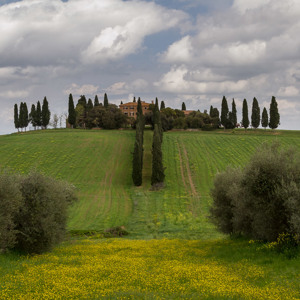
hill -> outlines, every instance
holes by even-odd
[[[66,180],[74,184],[78,190],[80,201],[70,209],[68,229],[73,231],[102,230],[115,226],[125,226],[133,238],[173,237],[210,239],[220,237],[207,218],[211,198],[209,194],[214,175],[228,166],[242,166],[259,145],[265,141],[279,140],[284,146],[293,145],[300,147],[300,132],[288,131],[247,130],[225,131],[206,132],[198,131],[193,132],[181,131],[164,133],[163,153],[166,177],[166,187],[159,191],[150,191],[152,131],[145,131],[143,186],[138,188],[133,186],[131,178],[131,166],[134,137],[134,131],[128,130],[111,131],[57,130],[48,130],[9,135],[0,137],[0,167],[8,167],[20,173],[25,173],[34,168],[54,177]]]
[[[216,172],[224,170],[227,165],[242,166],[259,145],[265,141],[277,140],[285,146],[293,145],[300,148],[300,132],[276,131],[256,131],[176,132],[169,132],[164,135],[163,153],[166,170],[166,187],[159,191],[150,191],[152,131],[145,131],[143,187],[134,187],[131,181],[131,155],[134,139],[134,131],[108,131],[51,130],[0,136],[0,165],[22,173],[28,172],[30,168],[36,168],[49,175],[72,182],[78,189],[80,201],[70,209],[68,229],[73,231],[100,230],[113,226],[124,225],[130,233],[131,239],[100,239],[101,235],[82,238],[72,238],[49,253],[30,257],[12,253],[0,255],[0,299],[57,299],[61,298],[110,299],[300,299],[300,258],[289,259],[272,250],[272,245],[237,239],[232,240],[218,233],[207,219],[210,202],[209,190]],[[178,239],[160,239],[163,237],[170,237]]]

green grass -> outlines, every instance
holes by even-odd
[[[27,173],[30,169],[35,168],[48,175],[71,182],[78,190],[79,201],[71,208],[68,226],[69,230],[95,230],[107,228],[119,223],[127,223],[132,211],[132,202],[128,191],[131,187],[131,165],[130,156],[134,139],[133,131],[117,131],[49,130],[4,136],[0,136],[0,167],[9,168],[20,173]]]
[[[75,231],[101,231],[109,227],[124,225],[130,234],[130,240],[102,240],[95,236],[90,239],[72,238],[49,254],[27,257],[14,253],[0,255],[0,299],[48,299],[67,298],[148,299],[300,299],[300,257],[290,260],[258,243],[250,243],[244,240],[231,240],[216,231],[207,218],[211,201],[210,192],[215,174],[230,166],[243,166],[258,146],[265,142],[279,141],[284,147],[294,146],[300,149],[300,131],[243,130],[204,132],[173,131],[164,134],[163,150],[166,178],[165,187],[158,191],[150,191],[152,131],[145,130],[143,183],[142,187],[134,187],[131,178],[132,154],[135,132],[130,130],[109,131],[59,130],[50,130],[0,136],[0,166],[21,173],[26,173],[35,168],[48,175],[73,183],[78,191],[79,201],[69,211],[68,229]]]
[[[222,237],[208,220],[208,213],[211,202],[210,192],[215,174],[229,166],[243,166],[262,142],[278,140],[284,146],[294,145],[300,149],[300,135],[298,131],[243,130],[206,132],[198,131],[192,132],[182,131],[168,132],[164,134],[163,153],[166,177],[165,188],[159,191],[150,191],[152,131],[146,129],[144,140],[144,163],[142,187],[134,187],[131,178],[132,151],[135,133],[131,130],[108,131],[62,130],[47,130],[4,136],[0,136],[0,165],[21,173],[27,173],[31,168],[35,168],[51,176],[69,181],[75,185],[78,190],[79,200],[69,211],[68,230],[85,231],[90,230],[100,231],[113,226],[125,226],[133,238],[156,238],[160,237],[210,239]]]

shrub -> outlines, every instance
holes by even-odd
[[[238,185],[241,179],[242,171],[239,169],[226,168],[225,172],[217,174],[214,180],[214,186],[211,192],[212,197],[214,201],[213,205],[211,208],[211,219],[218,229],[226,234],[230,234],[234,231],[233,226],[233,219],[234,215],[233,211],[234,207],[234,197],[232,196]]]
[[[242,234],[252,238],[268,241],[276,241],[279,235],[283,233],[294,235],[300,234],[300,155],[293,149],[284,150],[280,149],[279,144],[274,144],[264,144],[250,160],[248,164],[239,175],[240,170],[227,170],[216,177],[212,191],[213,205],[211,209],[211,218],[220,230],[225,233],[236,234]],[[234,176],[236,172],[239,176]]]
[[[18,222],[16,228],[18,230],[16,248],[19,250],[29,253],[41,253],[49,250],[55,245],[59,243],[64,238],[66,225],[67,213],[67,208],[70,203],[76,199],[73,187],[66,183],[61,182],[33,171],[27,176],[22,178],[20,183],[21,187],[21,191],[24,203],[20,211],[17,215]]]
[[[14,246],[16,242],[16,234],[17,232],[15,228],[16,226],[15,219],[16,213],[18,213],[23,203],[22,200],[22,196],[20,190],[19,182],[19,178],[6,172],[2,172],[4,173],[0,173],[0,250],[4,251]]]
[[[104,230],[104,237],[108,238],[115,237],[121,237],[129,234],[126,230],[124,226],[116,226],[118,227],[114,227]]]

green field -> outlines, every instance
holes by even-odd
[[[72,232],[99,231],[115,226],[125,226],[131,240],[116,241],[91,239],[85,242],[81,238],[77,241],[73,239],[52,253],[36,258],[26,258],[13,254],[0,256],[0,298],[21,298],[26,295],[22,280],[33,273],[37,280],[30,280],[28,292],[33,299],[35,286],[42,286],[50,275],[51,266],[70,267],[80,277],[80,266],[87,272],[92,272],[92,266],[81,260],[83,247],[91,248],[90,261],[94,255],[93,248],[109,247],[115,243],[114,252],[110,253],[111,259],[121,263],[123,257],[126,264],[131,265],[123,256],[144,260],[147,254],[154,265],[167,275],[160,286],[152,278],[158,271],[147,267],[143,276],[149,277],[149,291],[145,290],[145,283],[134,276],[134,270],[140,271],[144,268],[131,262],[134,269],[128,271],[132,278],[127,278],[126,272],[120,271],[128,280],[128,286],[122,281],[125,291],[107,283],[102,286],[103,297],[113,298],[122,297],[130,299],[131,294],[138,299],[176,298],[184,297],[197,299],[200,292],[204,299],[265,299],[299,298],[300,259],[295,259],[291,262],[276,254],[261,250],[261,245],[249,245],[247,241],[230,241],[216,230],[207,218],[211,202],[210,191],[215,174],[229,166],[243,166],[258,146],[265,142],[279,141],[284,147],[292,145],[300,149],[300,132],[296,131],[243,130],[206,132],[198,131],[173,131],[164,134],[163,150],[166,179],[165,188],[159,191],[150,191],[152,131],[145,131],[143,183],[142,187],[134,187],[131,178],[131,162],[135,132],[130,130],[107,131],[99,130],[92,131],[78,130],[50,130],[0,136],[0,166],[22,173],[27,173],[30,169],[35,168],[48,175],[71,182],[77,189],[79,200],[69,211],[68,230]],[[226,282],[228,290],[224,287],[214,291],[211,281],[205,282],[200,277],[205,275],[205,267],[213,269],[214,265],[218,269],[214,281],[222,283],[221,273],[228,274],[233,272],[234,276]],[[174,265],[169,273],[164,266],[158,267],[160,258],[151,247],[161,248],[162,253],[167,253],[169,248],[178,250],[178,256],[165,260],[168,265],[172,259],[177,261],[178,270]],[[102,271],[116,281],[114,266]],[[90,283],[85,281],[83,289],[88,289],[89,284],[97,290],[97,278],[93,278]],[[244,274],[256,268],[260,270],[257,278],[248,277]],[[75,290],[66,295],[72,298],[80,289],[79,283],[73,282]],[[47,299],[45,291],[37,288],[36,297]],[[40,267],[46,267],[44,277],[40,278],[35,272],[43,272]],[[58,293],[59,287],[52,283],[45,290],[52,288]],[[95,298],[95,293],[90,295],[80,294],[82,298],[87,297]],[[65,255],[76,256],[71,263]],[[177,291],[171,292],[172,279]],[[17,285],[16,293],[10,290],[13,285]],[[199,278],[199,286],[194,282],[193,278]],[[57,297],[49,294],[49,300]],[[158,243],[149,248],[150,243]],[[181,271],[182,277],[177,277]]]

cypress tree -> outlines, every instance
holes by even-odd
[[[209,113],[210,117],[213,117],[213,106],[211,104],[210,108],[210,112]]]
[[[248,109],[247,101],[245,98],[243,101],[242,119],[242,124],[245,129],[247,129],[249,126]]]
[[[87,111],[91,111],[93,108],[94,107],[93,104],[92,100],[89,98],[87,105]]]
[[[185,111],[186,110],[186,106],[184,102],[182,104],[182,111]]]
[[[138,98],[137,110],[138,116],[139,116],[143,115],[142,106],[140,98]]]
[[[270,106],[270,110],[269,117],[270,115],[269,123],[269,127],[272,129],[276,129],[280,123],[280,116],[278,110],[278,105],[275,97],[273,95],[272,98]]]
[[[38,127],[40,127],[42,124],[42,113],[41,108],[40,101],[37,102],[36,113],[36,118],[35,122]]]
[[[233,113],[234,112],[229,112],[228,115],[228,121],[226,127],[226,128],[231,129],[235,128],[235,117]]]
[[[164,101],[161,101],[160,111],[161,110],[165,108],[165,104]]]
[[[133,159],[132,177],[134,185],[137,186],[143,185],[142,184],[142,168],[141,161],[142,151],[142,147],[137,139],[136,138],[134,146]]]
[[[31,109],[31,111],[29,115],[29,120],[34,128],[35,130],[37,125],[36,122],[36,109],[34,104],[32,104]]]
[[[105,92],[104,96],[104,100],[103,104],[105,108],[109,108],[108,107],[109,104],[107,95]]]
[[[259,127],[260,123],[260,110],[257,99],[255,97],[253,98],[252,109],[251,122],[251,126],[256,129],[257,128]]]
[[[268,127],[269,120],[268,119],[268,113],[266,108],[264,107],[262,114],[262,118],[261,121],[262,127],[266,129],[266,127]]]
[[[49,123],[50,119],[50,117],[51,113],[50,112],[48,102],[46,97],[44,97],[42,108],[42,125],[46,130]]]
[[[140,186],[142,183],[142,179],[143,157],[143,140],[144,124],[144,120],[141,101],[139,97],[138,99],[137,111],[136,130],[136,138],[134,147],[133,158],[132,177],[133,181],[136,186]]]
[[[224,130],[227,126],[227,125],[229,117],[229,112],[227,100],[225,96],[223,96],[221,110],[221,123],[224,127]]]
[[[158,100],[156,97],[155,105],[153,113],[153,124],[154,128],[156,123],[158,125],[158,129],[160,134],[160,139],[162,143],[163,139],[163,130],[162,125],[160,112],[158,104]]]
[[[26,102],[23,103],[22,114],[22,125],[25,129],[25,133],[26,131],[26,127],[27,127],[29,123],[28,110]]]
[[[14,123],[15,127],[18,131],[19,133],[19,126],[20,128],[19,123],[19,119],[18,106],[16,103],[14,106]]]
[[[94,101],[94,106],[96,106],[94,107],[99,106],[99,102],[98,97],[96,94]]]
[[[73,128],[75,127],[76,119],[76,114],[74,104],[73,97],[71,93],[69,96],[68,113],[68,122],[71,126]],[[99,101],[98,104],[99,106]],[[98,100],[98,97],[97,98]]]
[[[163,183],[164,181],[165,176],[164,171],[162,153],[161,146],[161,142],[159,129],[157,124],[155,124],[154,127],[153,139],[152,150],[152,168],[151,185],[154,185],[158,183]]]
[[[232,106],[232,118],[233,128],[235,128],[237,124],[237,112],[236,105],[233,97]]]

